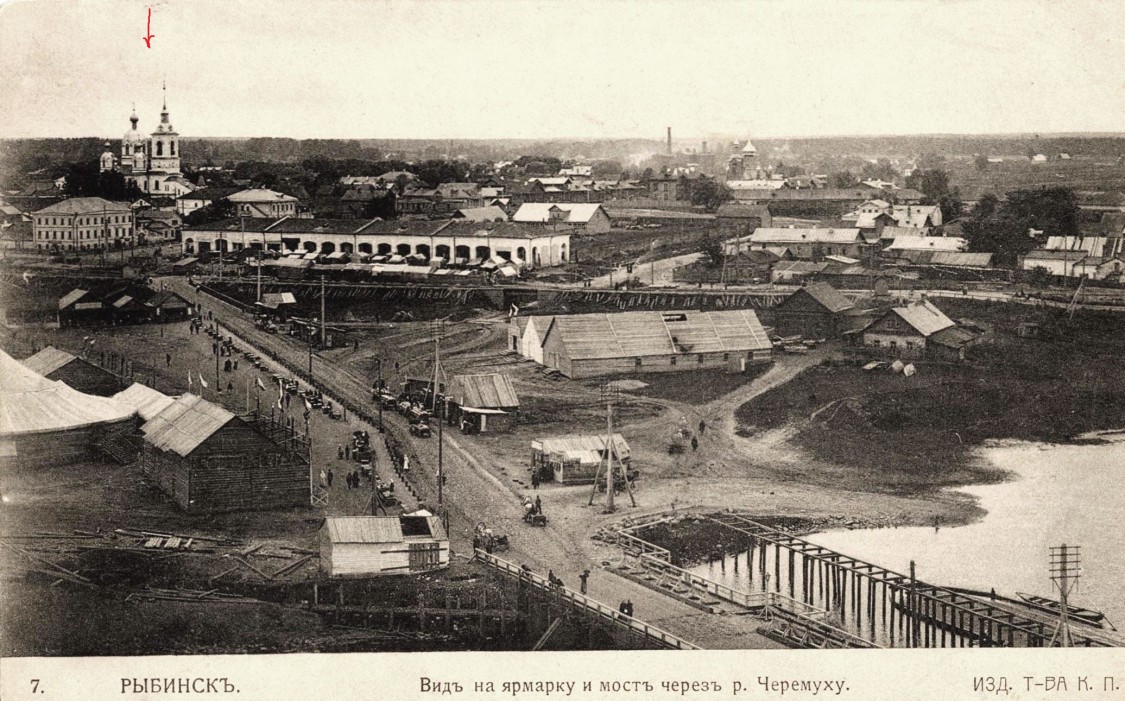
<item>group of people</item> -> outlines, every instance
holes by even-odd
[[[632,617],[634,616],[634,610],[633,603],[628,598],[620,603],[619,608],[619,612],[625,615]]]

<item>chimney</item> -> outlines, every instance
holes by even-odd
[[[672,154],[672,130],[670,126],[667,129],[667,154],[670,155]]]

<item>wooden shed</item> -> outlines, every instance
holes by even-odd
[[[477,433],[506,431],[512,428],[519,410],[519,401],[514,388],[507,375],[492,373],[475,375],[458,375],[451,378],[448,396],[450,421],[461,424],[463,431]]]
[[[58,303],[58,322],[61,327],[76,326],[88,326],[107,325],[111,322],[113,317],[112,312],[100,297],[87,290],[81,289],[75,289],[61,297]]]
[[[440,518],[425,511],[399,516],[363,516],[326,518],[320,532],[320,568],[329,578],[354,578],[426,572],[448,567],[450,551],[448,538]]]
[[[531,465],[533,470],[539,470],[540,478],[570,485],[579,484],[592,484],[596,477],[598,467],[606,458],[606,435],[586,435],[572,434],[532,441]],[[612,443],[614,450],[613,456],[615,463],[628,467],[631,462],[630,448],[622,435],[615,432]]]
[[[183,510],[193,514],[280,508],[308,505],[310,498],[310,468],[303,455],[273,440],[254,425],[219,406],[190,393],[178,398],[144,424],[142,463],[144,474],[173,499]]]
[[[846,323],[843,315],[856,306],[848,298],[826,283],[812,283],[797,290],[774,308],[775,332],[784,337],[798,335],[811,339],[823,339],[836,337],[844,330]]]
[[[61,381],[73,389],[83,393],[106,397],[112,396],[122,389],[122,383],[118,376],[84,359],[52,346],[48,346],[37,353],[22,361],[24,366],[47,379]]]
[[[183,297],[174,291],[162,290],[153,295],[145,304],[151,310],[150,317],[153,321],[162,322],[184,321],[191,316],[192,305]]]

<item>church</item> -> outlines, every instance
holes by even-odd
[[[131,129],[123,135],[119,157],[113,155],[109,141],[100,160],[100,171],[119,171],[128,179],[134,181],[140,190],[150,196],[178,197],[195,189],[193,185],[183,177],[180,169],[179,136],[170,122],[165,94],[159,126],[146,138],[138,129],[139,118],[135,112],[130,116]]]

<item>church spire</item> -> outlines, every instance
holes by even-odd
[[[161,122],[165,124],[169,122],[169,115],[167,106],[166,93],[166,83],[162,80],[163,105],[161,115]]]

